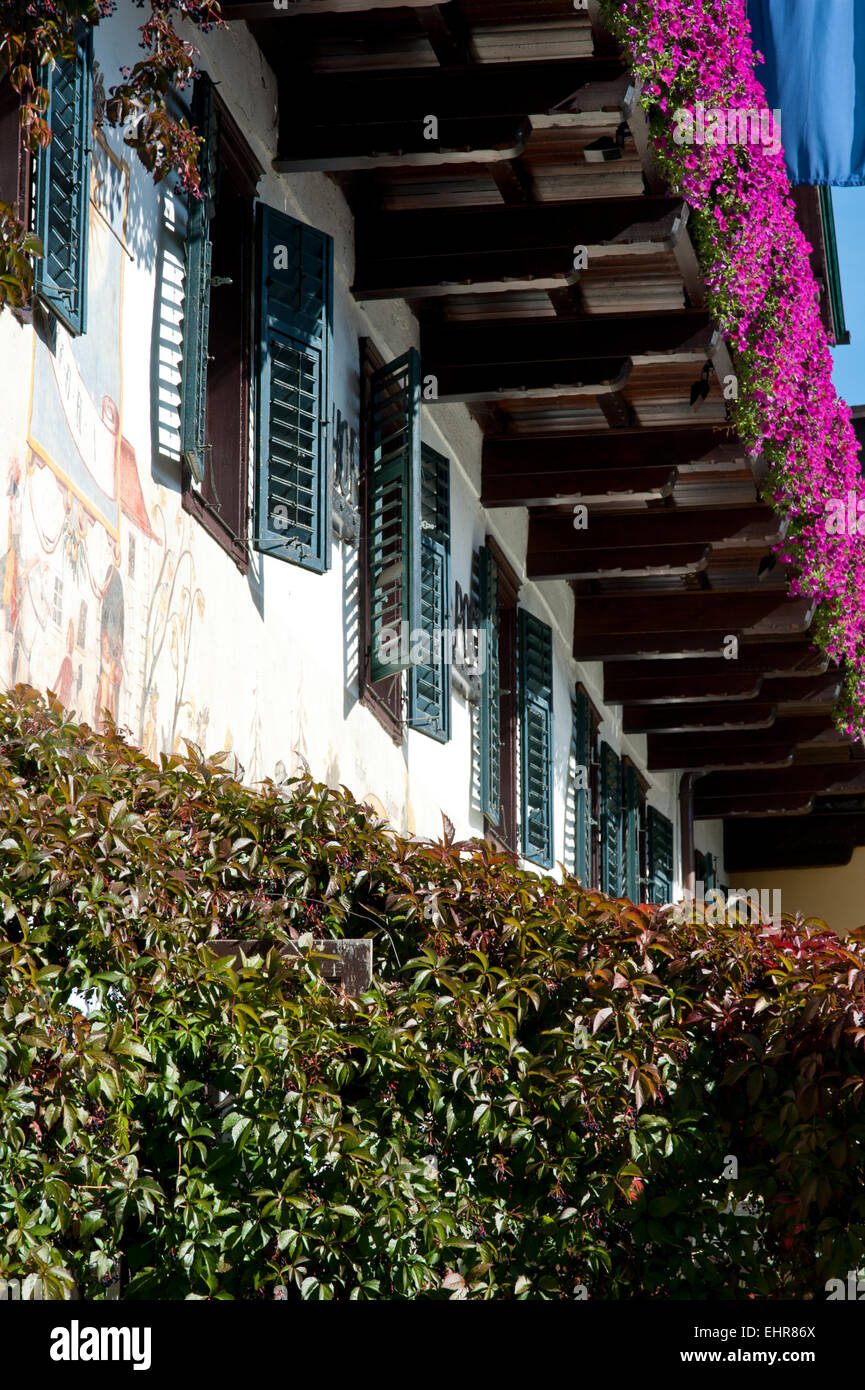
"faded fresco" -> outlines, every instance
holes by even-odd
[[[197,585],[187,519],[165,493],[145,480],[153,500],[147,504],[134,442],[123,433],[123,284],[131,255],[127,243],[129,168],[94,131],[88,259],[88,332],[74,339],[55,318],[36,314],[26,450],[7,460],[1,482],[8,504],[8,528],[0,549],[0,678],[6,686],[21,682],[53,690],[65,707],[99,729],[108,717],[124,727],[153,759],[163,752],[183,751],[182,737],[205,744],[208,711],[196,711],[184,693],[194,625],[204,615],[204,597]]]

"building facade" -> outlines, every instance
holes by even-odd
[[[460,836],[486,836],[535,864],[641,900],[670,901],[689,873],[710,885],[724,880],[723,803],[693,823],[692,763],[650,749],[676,722],[643,716],[671,708],[662,691],[673,659],[726,674],[725,640],[761,630],[772,605],[691,620],[709,550],[748,557],[771,536],[742,479],[742,454],[725,441],[724,348],[701,312],[684,210],[652,185],[633,89],[618,60],[605,54],[590,13],[566,4],[462,4],[471,34],[434,18],[448,7],[326,4],[228,6],[230,27],[200,37],[202,77],[181,100],[204,135],[201,199],[168,182],[157,186],[101,117],[105,94],[136,45],[139,10],[125,2],[52,75],[52,146],[32,162],[16,149],[13,105],[3,107],[0,199],[27,212],[46,244],[32,316],[0,315],[0,369],[4,425],[0,679],[53,690],[65,707],[99,728],[109,713],[152,758],[198,748],[235,754],[245,780],[285,779],[302,768],[367,800],[402,833],[437,836],[445,815]],[[510,65],[525,89],[531,132],[504,133],[493,79]],[[723,472],[726,529],[678,531],[670,497],[688,516],[719,499],[706,491],[710,469]],[[653,596],[668,604],[640,672],[635,670]],[[476,97],[460,97],[465,77],[449,49],[470,43]],[[527,208],[572,219],[531,240]],[[646,704],[634,690],[647,666],[656,691]],[[636,558],[629,562],[616,537],[625,516]],[[554,78],[542,103],[530,92],[544,71]],[[341,114],[325,125],[336,83]],[[591,553],[566,560],[587,533]],[[446,68],[452,88],[429,85]]]

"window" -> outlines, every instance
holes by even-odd
[[[665,904],[671,902],[673,893],[673,823],[653,807],[648,807],[647,817],[649,901],[656,904]]]
[[[550,627],[521,608],[518,623],[518,653],[520,728],[521,840],[523,857],[543,867],[551,868],[553,863],[552,808],[553,722],[553,678],[552,633]]]
[[[704,854],[696,850],[695,858],[696,878],[698,882],[702,883],[704,894],[717,887],[717,863],[715,857],[709,853]]]
[[[36,206],[35,229],[43,244],[44,256],[36,260],[35,291],[74,335],[84,333],[86,326],[86,291],[91,142],[91,31],[87,29],[78,36],[76,57],[58,60],[46,79],[50,100],[47,118],[54,138],[39,154],[36,160]]]
[[[518,846],[517,789],[517,603],[520,583],[496,543],[490,537],[479,550],[476,577],[481,628],[480,654],[482,661],[479,724],[481,803],[487,836],[500,847],[516,852]]]
[[[602,742],[600,752],[600,886],[602,891],[612,897],[617,898],[622,895],[624,884],[622,805],[622,766],[619,758],[609,744]]]
[[[599,769],[597,753],[599,717],[583,687],[577,686],[573,707],[574,727],[573,745],[577,779],[574,800],[574,872],[585,887],[597,886],[599,873],[598,854],[598,837]]]
[[[386,364],[368,339],[361,342],[361,418],[364,466],[362,480],[362,553],[365,558],[363,593],[365,654],[362,694],[398,744],[402,742],[403,696],[407,696],[408,726],[443,743],[450,739],[450,496],[450,461],[421,441],[421,363],[415,348]],[[402,672],[408,672],[405,692]]]
[[[199,156],[202,198],[189,197],[186,248],[181,417],[182,484],[183,504],[230,554],[242,571],[247,568],[247,504],[252,343],[252,269],[255,191],[262,171],[205,74],[196,82],[191,120],[204,139]]]
[[[257,454],[258,458],[256,548],[320,573],[328,567],[329,558],[327,431],[330,414],[330,367],[332,320],[333,246],[331,237],[270,207],[259,209],[259,397]]]
[[[447,649],[450,626],[450,467],[447,459],[427,446],[421,446],[420,567],[420,624],[424,639],[422,663],[411,666],[409,677],[409,725],[442,743],[448,741],[450,734],[450,653]]]
[[[387,364],[369,338],[361,338],[361,446],[363,462],[361,481],[361,553],[364,560],[361,593],[363,608],[363,652],[361,696],[397,744],[403,743],[403,672],[411,661],[410,631],[420,627],[420,528],[415,523],[420,514],[421,478],[420,399],[420,356],[413,350]]]
[[[25,225],[29,225],[30,157],[25,145],[20,120],[20,97],[14,89],[8,74],[0,82],[0,201],[9,208],[15,217]]]
[[[623,763],[623,789],[624,799],[622,828],[625,876],[624,887],[625,894],[634,904],[642,901],[646,877],[645,852],[645,784],[637,769],[630,759],[624,758]]]

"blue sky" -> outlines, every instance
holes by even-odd
[[[865,404],[865,187],[836,187],[832,189],[836,228],[837,244],[846,322],[851,336],[850,344],[833,350],[834,365],[833,380],[838,392],[851,406]]]

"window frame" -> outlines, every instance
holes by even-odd
[[[44,255],[36,259],[34,277],[34,295],[66,328],[74,336],[83,336],[87,331],[90,181],[92,153],[93,62],[93,36],[91,28],[78,26],[75,40],[76,54],[74,59],[58,59],[54,68],[46,74],[45,82],[49,92],[49,104],[46,117],[52,132],[52,141],[34,156],[34,200],[31,218],[34,230],[42,242]],[[74,293],[76,307],[72,309],[65,303],[67,295],[49,273],[52,210],[54,206],[52,177],[53,151],[59,147],[54,119],[55,90],[59,74],[75,63],[76,104],[80,102],[72,138],[72,157],[80,159],[79,181],[74,200],[74,214],[78,229],[78,260]]]
[[[403,747],[405,735],[403,716],[404,692],[403,672],[399,672],[374,683],[371,678],[371,582],[369,560],[369,509],[372,445],[372,387],[374,374],[386,365],[384,358],[370,337],[361,337],[359,341],[360,385],[360,520],[359,561],[361,579],[359,587],[360,627],[359,701],[372,712],[397,747]]]
[[[421,446],[421,513],[424,509],[425,484],[425,469],[434,470],[436,475],[433,485],[436,513],[441,509],[445,514],[444,519],[437,515],[434,539],[424,525],[423,513],[419,518],[421,558],[420,584],[421,588],[421,628],[426,631],[423,616],[424,586],[423,565],[425,551],[435,553],[441,566],[441,615],[438,661],[411,666],[408,671],[408,687],[407,724],[409,728],[442,744],[449,742],[451,735],[451,690],[450,653],[447,649],[450,629],[451,544],[450,503],[450,459],[422,441]],[[418,712],[417,707],[419,700],[418,684],[423,678],[423,672],[433,665],[439,666],[439,705],[436,722],[431,723],[429,716]],[[441,475],[445,479],[443,489],[440,483]],[[445,496],[443,502],[440,495],[440,487]]]
[[[243,574],[249,569],[249,473],[252,444],[250,417],[254,391],[253,368],[254,289],[256,268],[254,250],[257,188],[264,171],[207,74],[201,74],[209,86],[218,145],[215,155],[203,148],[202,155],[220,165],[220,179],[231,177],[238,198],[247,204],[245,229],[239,247],[241,279],[239,294],[242,306],[240,339],[238,344],[239,396],[237,404],[238,440],[238,468],[237,495],[239,514],[237,531],[220,513],[220,509],[199,491],[190,465],[185,457],[181,457],[181,505],[225,551]],[[181,406],[181,436],[186,435],[190,426],[187,412],[192,408],[189,392],[191,353],[188,339],[194,320],[189,317],[188,287],[185,283],[184,296],[182,401]],[[203,384],[205,438],[207,425],[208,374]],[[214,190],[214,209],[207,216],[211,226],[217,214],[219,192]],[[210,298],[208,293],[208,319],[212,322]]]
[[[647,889],[653,895],[647,900],[653,905],[663,905],[672,899],[675,876],[675,838],[673,821],[653,806],[649,805],[647,809],[646,821],[647,825]],[[659,838],[664,842],[660,846],[666,853],[666,846],[669,841],[669,870],[668,875],[669,897],[659,900],[655,898],[655,886],[659,876],[655,861]]]
[[[624,885],[625,894],[636,904],[642,901],[647,884],[646,811],[648,783],[631,757],[625,754],[622,758],[623,788],[623,839]],[[635,883],[635,892],[631,895],[631,882]]]
[[[553,869],[555,849],[554,804],[555,778],[555,726],[554,709],[555,647],[552,627],[525,608],[518,608],[517,613],[518,641],[518,689],[520,732],[519,780],[520,784],[520,852],[523,859],[545,869]],[[539,752],[544,765],[544,812],[546,824],[546,844],[541,848],[532,847],[529,838],[529,790],[530,768],[528,752],[531,706],[545,715],[544,727],[539,740],[545,745]],[[548,650],[549,680],[542,688],[548,692],[546,696],[529,692],[528,645],[533,630]]]
[[[599,749],[600,779],[600,802],[599,806],[600,848],[599,878],[600,888],[607,896],[618,899],[622,896],[624,884],[623,786],[623,774],[622,759],[609,742],[602,740]],[[608,850],[608,832],[611,822],[616,840],[616,884],[611,881],[612,866],[607,862]],[[610,788],[608,771],[615,766],[615,785]],[[611,807],[611,794],[615,794],[615,805]]]
[[[333,238],[328,234],[263,202],[256,210],[256,242],[258,261],[256,329],[256,378],[257,396],[255,450],[255,531],[253,543],[256,550],[320,575],[330,567],[330,513],[332,377],[333,300]],[[270,374],[271,370],[270,334],[281,336],[293,351],[315,357],[317,365],[317,444],[314,513],[314,544],[290,539],[266,523],[270,481],[268,445],[271,422]],[[270,243],[271,225],[289,227],[298,238],[300,258],[304,258],[306,237],[321,248],[321,266],[323,331],[313,337],[303,326],[285,324],[272,330],[265,249]]]
[[[517,806],[518,777],[517,754],[518,704],[517,689],[517,610],[521,586],[518,576],[495,539],[488,533],[483,543],[497,567],[498,572],[499,698],[499,819],[497,824],[484,812],[484,837],[498,850],[518,855],[520,851]],[[482,744],[481,759],[486,754]]]
[[[599,881],[599,781],[598,736],[601,718],[584,685],[578,681],[575,686],[573,713],[575,729],[575,758],[577,767],[581,765],[579,757],[581,742],[579,728],[582,704],[585,721],[586,789],[575,789],[574,820],[575,849],[573,871],[586,888],[596,889]],[[581,839],[585,853],[585,876],[581,875],[580,854],[579,848]]]

